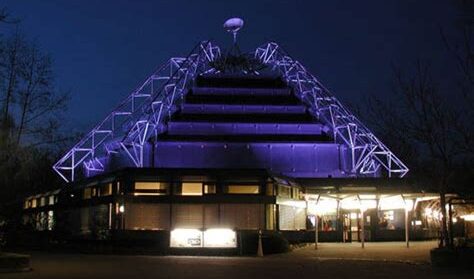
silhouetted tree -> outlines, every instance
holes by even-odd
[[[28,40],[26,36],[22,34],[18,21],[12,19],[5,9],[0,9],[0,24],[14,23],[10,31],[0,35],[0,187],[0,222],[4,218],[14,225],[20,221],[22,200],[32,193],[42,192],[58,188],[62,184],[52,170],[51,166],[57,158],[57,152],[62,144],[70,139],[59,132],[61,115],[68,103],[68,94],[59,92],[55,84],[51,57],[46,53],[35,43]]]
[[[474,14],[474,0],[459,0],[455,1],[459,8],[459,19],[457,23],[457,30],[452,37],[448,38],[442,29],[442,37],[448,51],[457,67],[457,71],[452,71],[453,76],[458,77],[458,85],[451,88],[448,94],[440,94],[438,85],[432,77],[429,64],[417,61],[414,71],[402,71],[396,67],[394,74],[394,94],[387,99],[383,100],[376,96],[371,96],[367,103],[367,120],[394,151],[406,161],[411,170],[409,175],[434,186],[440,194],[440,204],[442,216],[441,227],[441,246],[448,244],[446,214],[446,193],[453,192],[472,196],[472,185],[466,186],[473,179],[472,162],[474,155],[474,126],[472,122],[474,115],[474,54],[473,50]]]

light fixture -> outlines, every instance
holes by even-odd
[[[211,229],[204,230],[204,247],[217,248],[233,248],[237,247],[236,234],[235,230],[224,228],[215,228]]]

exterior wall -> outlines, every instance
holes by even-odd
[[[92,178],[57,194],[40,195],[26,199],[25,205],[25,222],[31,222],[36,230],[49,230],[48,224],[54,224],[55,230],[60,231],[72,239],[88,239],[109,240],[118,232],[136,237],[159,235],[169,235],[174,229],[187,229],[204,230],[216,228],[225,228],[238,231],[276,230],[293,242],[314,241],[314,216],[309,213],[308,203],[305,199],[304,188],[282,177],[270,177],[267,172],[251,170],[169,169],[127,169],[112,176]],[[319,216],[319,241],[360,241],[360,218],[358,209],[353,210],[343,209],[339,205],[334,210]],[[384,210],[369,209],[366,213],[365,234],[368,241],[404,240],[404,209]],[[425,239],[436,237],[437,228],[425,227],[433,222],[423,221],[423,226],[411,226],[410,231],[410,239]],[[413,214],[413,220],[423,220],[426,215],[418,202],[418,208]],[[198,193],[191,186],[198,183],[202,185],[202,193]],[[356,192],[352,185],[350,195],[364,194],[363,190]],[[49,223],[47,216],[49,211],[53,212],[54,221]],[[380,219],[388,214],[393,218],[385,223]],[[157,186],[155,190],[148,187],[150,183]],[[327,191],[321,188],[325,195]]]
[[[267,169],[272,172],[279,173],[292,177],[343,177],[347,176],[345,170],[345,162],[339,159],[346,156],[338,144],[290,143],[217,143],[204,142],[200,143],[192,142],[157,142],[154,155],[155,160],[154,167],[165,168],[224,168]]]

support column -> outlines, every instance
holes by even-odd
[[[405,235],[406,247],[409,248],[409,209],[407,208],[405,208]]]
[[[454,245],[453,219],[453,215],[452,204],[450,200],[448,203],[448,218],[449,216],[448,223],[449,243],[449,245],[452,249]]]
[[[363,208],[361,208],[361,234],[360,232],[361,240],[361,247],[364,248],[365,246],[365,221],[364,219],[365,215],[364,215],[365,213]]]
[[[318,225],[319,227],[318,222],[318,216],[319,215],[315,214],[315,250],[319,249],[318,248]]]

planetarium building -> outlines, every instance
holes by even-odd
[[[267,43],[248,53],[241,53],[236,45],[224,52],[210,41],[197,44],[188,57],[170,59],[122,102],[102,121],[76,144],[54,165],[54,169],[66,182],[61,190],[28,198],[25,202],[25,220],[33,222],[38,230],[58,230],[76,239],[104,239],[112,237],[126,239],[160,238],[167,248],[239,248],[243,234],[276,232],[291,241],[336,241],[340,242],[421,239],[436,237],[438,218],[436,195],[423,192],[402,178],[409,172],[407,166],[319,82],[302,64],[291,57],[276,43]]]

